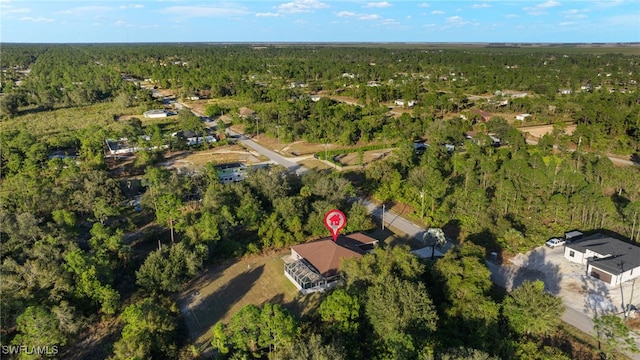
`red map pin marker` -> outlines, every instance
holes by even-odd
[[[342,211],[335,209],[329,211],[325,214],[324,221],[325,226],[331,231],[334,241],[337,241],[337,237],[339,233],[346,225],[346,216]]]

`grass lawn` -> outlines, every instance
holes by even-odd
[[[281,304],[293,313],[296,317],[304,316],[319,306],[323,294],[315,294],[302,296],[297,289],[284,275],[284,264],[281,258],[289,252],[285,251],[277,254],[238,260],[209,268],[200,276],[190,283],[187,289],[180,296],[178,300],[181,312],[183,313],[190,337],[196,346],[204,352],[210,348],[211,328],[219,321],[228,322],[232,315],[246,305],[251,304],[260,305],[266,302]]]

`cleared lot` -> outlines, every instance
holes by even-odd
[[[266,302],[281,304],[297,316],[305,315],[311,310],[318,306],[322,298],[322,294],[311,294],[303,297],[297,289],[284,275],[284,264],[281,258],[288,252],[284,252],[268,256],[245,259],[230,262],[217,266],[208,269],[190,283],[187,289],[180,296],[177,300],[189,331],[189,336],[199,349],[205,353],[210,350],[210,343],[212,336],[211,328],[219,321],[228,321],[233,314],[248,304],[262,304]]]

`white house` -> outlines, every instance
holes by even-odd
[[[397,99],[399,100],[395,100],[394,103],[397,106],[403,106],[412,107],[416,104],[416,100],[410,100],[406,101],[402,99]]]
[[[640,247],[602,234],[597,233],[567,244],[564,251],[564,256],[570,261],[586,265],[586,273],[591,276],[600,280],[610,285],[617,285],[621,283],[635,278],[640,277]]]
[[[531,117],[531,114],[525,113],[526,114],[522,114],[516,115],[516,120],[524,121],[526,118]]]
[[[165,110],[155,109],[144,112],[144,114],[143,114],[145,118],[163,118],[168,116],[168,112]]]
[[[185,139],[187,146],[191,146],[203,143],[205,142],[210,143],[216,142],[217,138],[213,135],[208,133],[197,133],[191,130],[182,131],[178,132],[172,134],[172,136],[181,138]]]

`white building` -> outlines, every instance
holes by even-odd
[[[635,278],[640,277],[640,247],[602,234],[597,233],[568,244],[565,247],[564,256],[570,261],[586,265],[586,273],[591,276],[600,280],[610,285],[617,285],[621,283]]]
[[[143,114],[145,118],[163,118],[168,116],[168,112],[165,110],[158,109],[154,109],[144,112],[144,114]]]

